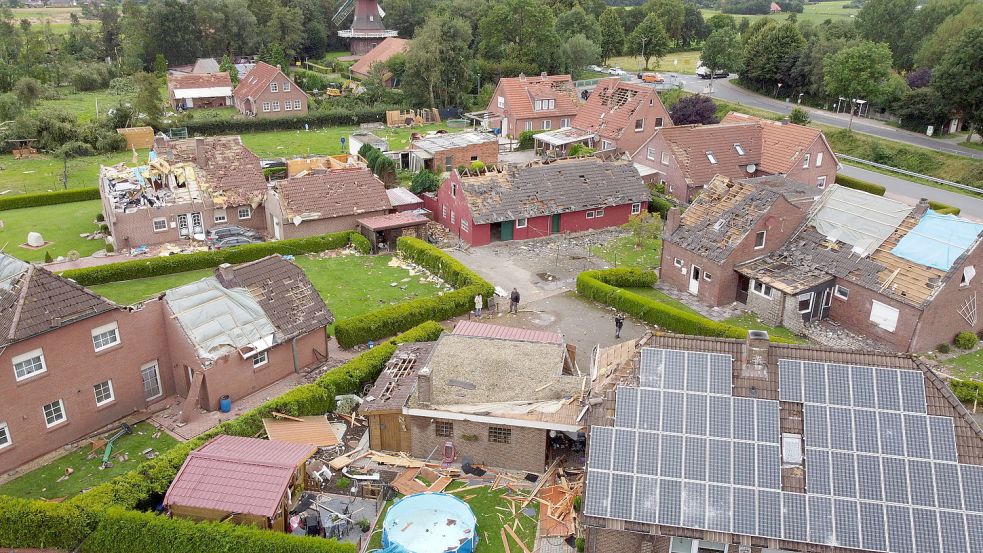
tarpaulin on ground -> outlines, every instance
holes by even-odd
[[[888,238],[911,211],[911,207],[903,203],[841,186],[835,186],[829,191],[812,217],[810,221],[817,231],[834,241],[839,241],[853,246],[853,250],[861,256],[870,255]]]
[[[929,210],[913,229],[904,236],[890,253],[913,262],[945,271],[949,271],[957,258],[969,249],[983,230],[983,225],[971,222],[953,215],[942,215]]]

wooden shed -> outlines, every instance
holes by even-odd
[[[146,126],[141,127],[125,128],[118,128],[116,131],[126,139],[128,149],[148,149],[153,147],[155,134],[152,127]]]
[[[410,436],[402,410],[416,384],[419,369],[423,367],[433,347],[433,342],[401,344],[388,362],[369,393],[359,408],[359,413],[368,418],[369,448],[378,451],[410,451]]]

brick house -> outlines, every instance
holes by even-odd
[[[612,77],[599,82],[572,122],[572,128],[596,135],[590,146],[603,151],[616,150],[629,153],[634,152],[659,129],[672,126],[672,121],[655,88],[649,85],[623,82],[618,78]]]
[[[517,139],[521,132],[557,129],[571,126],[573,119],[577,114],[581,105],[571,75],[548,75],[544,73],[539,76],[504,77],[500,79],[486,109],[486,125],[490,128],[499,130],[501,135]]]
[[[169,101],[173,109],[213,108],[233,105],[231,78],[227,72],[218,72],[202,74],[171,74],[167,76],[167,85]]]
[[[819,195],[819,191],[785,177],[772,176],[734,181],[719,174],[711,180],[706,189],[680,216],[678,208],[671,209],[665,225],[660,272],[660,281],[697,296],[702,302],[712,306],[728,305],[738,299],[738,275],[734,267],[743,262],[764,256],[783,246],[805,219],[809,209]]]
[[[465,132],[437,134],[413,140],[409,147],[409,169],[415,172],[426,169],[439,175],[461,166],[468,167],[474,161],[480,161],[488,165],[498,163],[499,146],[497,137],[489,132],[463,131]]]
[[[780,324],[800,333],[809,322],[828,318],[848,329],[901,351],[925,351],[952,340],[962,329],[977,332],[983,329],[976,307],[977,297],[983,289],[975,267],[983,262],[983,250],[979,246],[983,226],[952,215],[939,215],[929,210],[927,200],[912,206],[856,190],[833,185],[817,203],[810,215],[782,247],[763,257],[736,265],[739,276],[738,301],[743,301],[768,324]]]
[[[289,78],[281,69],[259,61],[239,82],[233,92],[235,107],[244,115],[262,117],[277,117],[305,115],[308,111],[309,96]]]
[[[632,215],[645,212],[650,194],[634,167],[627,161],[586,158],[561,160],[550,163],[537,163],[522,167],[491,167],[486,173],[478,175],[451,173],[438,190],[434,220],[449,228],[453,234],[474,247],[495,241],[518,240],[541,237],[564,232],[575,232],[624,225]]]
[[[207,230],[213,226],[231,223],[265,232],[265,212],[262,204],[267,186],[258,157],[245,147],[237,135],[174,140],[158,136],[147,164],[130,168],[123,164],[100,168],[100,191],[104,217],[118,249],[186,240],[203,240]]]
[[[973,551],[983,519],[983,430],[938,374],[919,357],[771,343],[766,334],[744,340],[659,334],[622,363],[612,364],[593,387],[586,420],[590,426],[583,512],[578,518],[586,533],[586,553],[622,551],[729,553],[807,552],[812,553],[908,553]]]
[[[718,125],[687,125],[662,129],[647,138],[631,155],[640,172],[648,182],[664,184],[667,192],[682,202],[689,203],[714,176],[719,174],[735,179],[768,175],[783,175],[821,189],[834,182],[838,165],[836,157],[821,131],[808,127],[782,122],[774,122],[730,112]]]
[[[404,451],[418,458],[436,459],[454,457],[450,462],[464,462],[513,470],[542,473],[547,464],[560,453],[550,447],[550,432],[564,434],[575,441],[582,426],[575,420],[582,406],[570,400],[580,392],[583,378],[577,370],[574,348],[566,345],[559,334],[463,321],[458,323],[452,333],[444,333],[436,342],[401,345],[381,374],[359,411],[368,418],[370,447],[377,450]]]
[[[268,189],[266,201],[266,224],[275,239],[295,238],[356,229],[356,219],[387,214],[392,207],[384,184],[370,170],[360,167],[342,169],[317,171],[277,181]]]
[[[371,50],[356,61],[350,68],[352,76],[361,79],[365,79],[369,77],[373,65],[377,63],[385,63],[394,56],[401,54],[405,54],[409,47],[409,40],[396,37],[387,37]],[[388,73],[383,75],[383,80],[387,86],[392,87],[394,84],[392,75]]]

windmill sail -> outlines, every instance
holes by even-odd
[[[332,19],[333,24],[337,26],[341,24],[352,12],[355,6],[355,0],[345,0],[343,4],[341,5]]]

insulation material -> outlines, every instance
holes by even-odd
[[[196,347],[201,358],[216,359],[232,349],[239,350],[245,349],[255,353],[257,344],[272,345],[275,328],[257,301],[244,288],[226,289],[213,276],[169,291],[166,295],[166,301],[173,314]]]
[[[831,240],[843,242],[853,247],[853,251],[862,256],[870,255],[889,237],[912,210],[911,207],[899,202],[837,185],[829,193],[811,218],[810,223],[822,234]]]
[[[907,260],[944,271],[949,271],[956,260],[974,244],[983,230],[983,225],[971,222],[953,215],[941,215],[933,211],[928,211],[921,219],[916,226],[901,239],[891,253]]]
[[[11,256],[4,254],[0,254],[0,290],[4,291],[8,291],[12,290],[18,279],[24,272],[28,268],[28,264]]]

